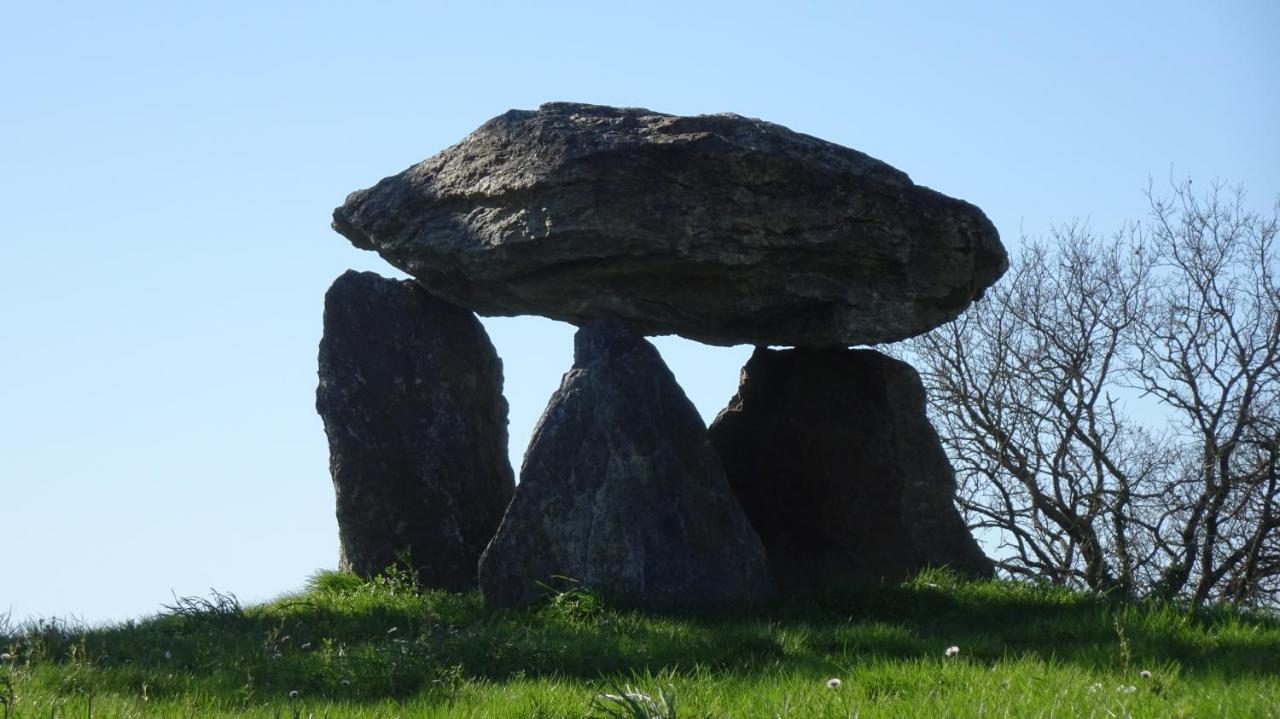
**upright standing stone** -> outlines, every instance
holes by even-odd
[[[317,404],[329,440],[331,473],[336,493],[342,567],[363,576],[374,575],[394,562],[406,551],[424,586],[458,590],[475,587],[478,557],[494,534],[514,488],[508,456],[507,403],[502,394],[502,364],[475,315],[431,296],[414,282],[387,279],[372,273],[347,272],[335,281],[325,296],[324,334],[320,344]]]
[[[486,604],[515,605],[533,602],[561,577],[568,577],[629,604],[653,607],[701,606],[764,596],[771,591],[767,562],[759,540],[733,496],[699,416],[652,345],[611,319],[586,324],[576,335],[574,363],[550,401],[534,433],[516,493],[499,530],[480,562],[480,586]]]
[[[782,591],[791,592],[901,580],[928,566],[949,566],[968,575],[990,576],[993,566],[980,550],[954,506],[955,477],[938,437],[925,415],[925,396],[917,372],[909,365],[873,351],[835,348],[818,350],[757,350],[744,368],[738,393],[712,424],[709,435],[724,464],[731,486],[766,546],[775,579]]]

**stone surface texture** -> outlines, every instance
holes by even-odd
[[[712,424],[709,435],[724,464],[730,484],[765,545],[779,590],[790,593],[902,580],[927,566],[949,566],[967,575],[990,576],[993,570],[953,505],[956,479],[939,440],[925,413],[925,396],[917,373],[910,365],[873,351],[835,348],[818,350],[757,350],[743,369],[738,393]]]
[[[478,558],[494,534],[513,491],[513,476],[508,457],[507,404],[502,394],[502,364],[475,314],[431,296],[413,281],[390,280],[372,273],[347,272],[336,280],[325,295],[324,331],[319,350],[319,382],[316,405],[329,440],[331,473],[336,492],[342,568],[370,577],[387,567],[405,550],[425,587],[459,590],[475,588]]]
[[[504,606],[527,604],[541,599],[549,587],[588,586],[622,604],[658,608],[705,606],[766,596],[773,591],[763,548],[728,486],[719,460],[708,441],[705,425],[652,345],[614,320],[590,322],[576,333],[574,363],[547,406],[528,448],[516,493],[497,534],[480,562],[480,585],[485,604]],[[566,585],[561,576],[580,584]]]
[[[534,111],[513,110],[489,121],[453,147],[351,196],[334,213],[334,228],[359,247],[375,251],[443,298],[486,315],[538,314],[575,323],[615,316],[642,334],[677,334],[711,344],[822,346],[880,343],[916,335],[954,318],[1005,271],[1007,257],[993,225],[977,207],[912,183],[907,174],[860,152],[765,122],[730,114],[674,116],[641,109],[552,102]]]

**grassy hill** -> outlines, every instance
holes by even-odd
[[[1094,595],[1008,582],[963,583],[935,571],[899,587],[781,602],[708,614],[665,614],[613,609],[588,592],[551,595],[542,606],[521,611],[485,610],[476,594],[418,593],[410,577],[395,573],[366,583],[338,573],[321,573],[303,593],[246,609],[229,595],[181,599],[162,616],[104,628],[80,628],[53,621],[0,629],[0,695],[4,719],[64,717],[610,717],[1126,717],[1280,717],[1280,619],[1223,608],[1195,611],[1165,604],[1116,602]]]

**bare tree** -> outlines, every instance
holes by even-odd
[[[915,340],[911,347],[928,390],[934,418],[956,468],[961,490],[957,500],[973,528],[998,541],[997,564],[1005,573],[1130,595],[1146,595],[1273,605],[1280,599],[1280,513],[1277,468],[1280,440],[1280,293],[1276,239],[1280,201],[1269,218],[1247,210],[1243,191],[1214,186],[1202,196],[1194,195],[1189,181],[1175,186],[1169,200],[1147,193],[1152,215],[1104,240],[1078,224],[1053,229],[1048,241],[1025,241],[1007,276],[962,318]]]

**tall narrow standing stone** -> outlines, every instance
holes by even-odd
[[[611,319],[587,323],[575,336],[575,362],[550,401],[534,433],[515,496],[499,530],[480,562],[480,586],[486,604],[517,605],[535,601],[546,591],[542,585],[557,586],[563,576],[603,592],[625,603],[653,607],[702,606],[760,597],[772,591],[766,559],[759,540],[733,496],[699,416],[652,345]]]
[[[925,396],[917,373],[911,366],[873,351],[836,348],[816,350],[757,350],[744,368],[738,393],[712,424],[709,435],[724,464],[730,483],[766,547],[779,589],[791,592],[901,580],[928,566],[949,566],[967,575],[990,576],[993,565],[981,552],[954,505],[955,477],[938,437],[925,415]]]
[[[478,558],[495,531],[514,489],[507,444],[507,403],[502,394],[502,364],[480,323],[472,313],[433,297],[414,282],[386,279],[373,273],[348,271],[335,281],[325,296],[324,334],[320,344],[317,407],[328,437],[341,546],[340,565],[362,576],[374,575],[407,553],[424,587],[460,590],[475,587]]]

